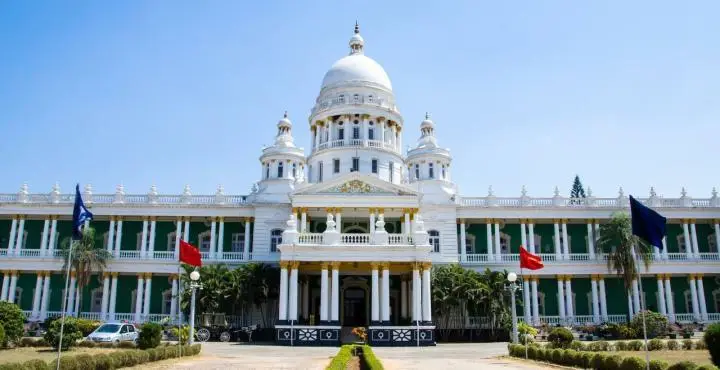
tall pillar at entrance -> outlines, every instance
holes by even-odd
[[[289,305],[288,320],[292,323],[296,322],[298,318],[298,275],[299,261],[294,261],[289,264],[290,269],[289,296]]]
[[[373,234],[375,231],[375,210],[374,208],[370,208],[369,211],[369,223],[370,221],[369,230],[370,234]]]
[[[287,313],[288,291],[288,270],[289,261],[280,261],[280,285],[279,308],[279,322],[282,326],[287,320]]]
[[[112,272],[111,275],[112,277],[111,282],[110,299],[108,311],[109,311],[109,320],[115,320],[116,306],[117,291],[118,277],[119,274],[116,272]]]
[[[689,283],[691,295],[692,303],[693,318],[697,321],[701,321],[701,316],[699,310],[699,303],[696,286],[696,280],[694,274],[689,274]]]
[[[375,262],[371,262],[371,285],[372,283],[371,290],[372,297],[371,302],[371,325],[378,325],[380,321],[379,307],[380,307],[379,285],[378,272],[379,265]]]
[[[407,234],[411,234],[410,225],[410,209],[405,209],[404,212],[404,233]]]
[[[564,282],[564,275],[558,275],[557,278],[558,300],[559,315],[562,322],[564,322],[566,316],[565,309],[565,305]]]
[[[608,321],[607,305],[605,285],[605,281],[603,276],[598,276],[599,281],[600,305],[600,309],[603,321]],[[597,235],[597,233],[594,234]]]
[[[408,301],[407,297],[408,287],[408,283],[407,279],[405,275],[402,276],[401,285],[401,317],[402,319],[406,319],[408,315]]]
[[[667,315],[666,302],[664,291],[663,276],[662,274],[657,276],[657,288],[659,304],[659,310],[662,315],[665,316]]]
[[[339,274],[340,262],[331,262],[332,270],[332,280],[331,307],[331,325],[339,325],[339,289],[340,283]]]
[[[494,260],[493,247],[492,226],[492,219],[487,219],[486,222],[486,230],[487,256],[487,260],[490,261]]]
[[[530,281],[532,278],[532,276],[524,276],[522,280],[523,280],[523,300],[524,316],[525,322],[529,324],[532,323],[532,307],[530,296]]]
[[[538,289],[539,277],[537,276],[533,276],[531,282],[531,291],[532,309],[533,323],[538,326],[540,323],[539,302],[538,297]]]
[[[422,317],[424,325],[432,325],[431,298],[430,274],[430,270],[432,266],[430,262],[426,262],[422,264],[423,271],[422,276]]]
[[[321,280],[320,303],[320,321],[321,325],[326,323],[328,319],[328,263],[324,261],[321,265]]]
[[[671,277],[668,273],[664,277],[665,288],[666,302],[668,314],[668,318],[671,323],[675,323],[675,313],[673,295],[671,285]]]
[[[641,310],[640,292],[639,291],[638,279],[634,279],[632,283],[633,301],[633,307],[634,313],[639,313]]]
[[[596,275],[592,275],[591,278],[592,303],[592,309],[593,319],[594,323],[599,324],[601,319],[599,298],[598,289],[598,284],[597,282],[598,278]],[[587,228],[590,229],[590,227]]]
[[[390,323],[390,265],[388,262],[382,264],[383,271],[382,269],[382,317],[383,325],[389,325]]]
[[[301,211],[301,232],[303,233],[307,232],[307,208],[302,208]]]
[[[420,263],[414,263],[413,268],[412,277],[413,275],[412,287],[413,291],[412,295],[413,305],[412,303],[413,312],[412,317],[413,325],[417,324],[422,321],[421,312],[421,285],[420,270],[421,266]]]
[[[302,306],[302,315],[303,319],[307,322],[309,319],[309,305],[310,301],[309,288],[310,283],[306,278],[302,286],[303,286],[303,290],[302,297],[303,295]]]
[[[703,280],[703,275],[698,273],[696,281],[699,300],[700,309],[701,317],[702,321],[704,322],[708,321],[708,317],[707,308],[704,289]]]

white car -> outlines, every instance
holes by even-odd
[[[87,336],[86,340],[96,342],[118,343],[124,341],[137,342],[138,336],[138,332],[133,324],[118,322],[112,322],[103,324],[90,334]]]

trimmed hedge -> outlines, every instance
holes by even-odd
[[[704,337],[704,342],[710,354],[712,362],[717,366],[720,366],[720,323],[715,323],[708,326],[705,332]]]
[[[530,345],[527,349],[528,358],[534,360],[548,362],[560,365],[584,369],[607,370],[642,370],[646,368],[646,364],[645,360],[634,356],[623,357],[616,354],[600,352],[577,351],[570,349],[566,350],[555,348],[553,349]],[[679,362],[668,367],[668,363],[664,361],[652,360],[649,364],[650,370],[693,370],[718,369],[707,365],[700,367],[695,363],[688,361]],[[525,358],[525,346],[518,344],[508,344],[508,350],[511,357]]]
[[[138,339],[138,347],[141,349],[148,349],[157,347],[160,344],[162,336],[162,326],[156,323],[149,322],[142,325]]]
[[[568,329],[563,327],[559,327],[551,330],[551,331],[547,338],[548,342],[552,343],[554,348],[560,348],[564,349],[569,348],[574,338],[571,331]]]
[[[25,316],[19,306],[13,303],[4,301],[0,301],[0,322],[3,326],[5,337],[1,345],[5,346],[19,342],[24,333],[24,326]]]
[[[344,370],[347,368],[347,364],[353,357],[355,353],[355,349],[358,348],[362,349],[363,356],[362,356],[361,360],[364,366],[360,367],[373,370],[383,370],[384,368],[380,361],[376,358],[372,349],[369,345],[355,345],[351,344],[349,345],[343,345],[327,367],[325,368],[328,370]]]

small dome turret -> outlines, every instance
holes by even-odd
[[[280,180],[303,181],[303,169],[305,164],[304,149],[296,147],[292,133],[292,124],[286,111],[281,119],[277,122],[277,134],[273,145],[264,148],[260,160],[263,167],[263,173],[262,180]]]
[[[430,118],[429,113],[426,113],[425,118],[420,125],[421,135],[417,142],[417,146],[408,151],[406,162],[408,166],[410,181],[437,180],[450,181],[450,164],[452,159],[449,150],[438,146],[434,131],[435,129],[435,124]]]
[[[356,20],[355,26],[354,33],[349,42],[350,50],[351,48],[350,54],[363,54],[364,40],[359,33],[359,26]]]

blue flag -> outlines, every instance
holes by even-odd
[[[76,184],[76,190],[75,199],[73,213],[73,229],[72,238],[75,240],[80,240],[82,237],[82,228],[87,220],[93,220],[93,215],[85,206],[81,197],[79,189],[79,184]]]
[[[630,202],[632,226],[632,233],[642,239],[646,241],[651,245],[662,249],[663,245],[662,241],[665,236],[666,230],[666,218],[660,215],[660,214],[644,205],[631,196],[630,197]]]

